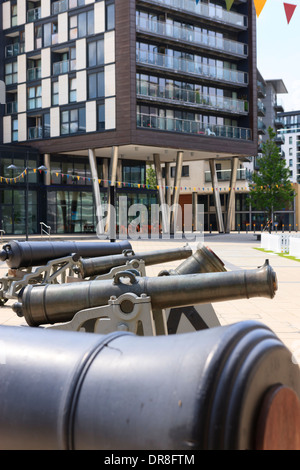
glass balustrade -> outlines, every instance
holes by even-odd
[[[243,100],[234,99],[226,97],[214,95],[209,95],[201,93],[198,91],[192,90],[185,88],[180,88],[170,85],[166,87],[162,87],[158,84],[151,83],[141,80],[137,80],[137,95],[140,97],[149,97],[169,102],[176,101],[186,104],[196,105],[200,107],[233,112],[234,113],[247,113],[248,107],[248,102]]]
[[[27,15],[27,22],[32,22],[37,20],[41,18],[41,9],[42,8],[39,7],[35,8],[28,10]]]
[[[251,129],[225,125],[219,125],[207,124],[197,121],[157,116],[158,115],[152,115],[141,113],[137,113],[137,127],[142,128],[149,128],[158,130],[179,132],[191,134],[196,134],[209,136],[244,140],[251,140]]]
[[[220,50],[231,54],[243,56],[247,56],[248,50],[246,44],[231,40],[225,39],[200,32],[187,27],[182,27],[155,20],[149,20],[137,17],[136,22],[137,30],[144,31],[151,33],[169,37],[174,39],[183,41],[197,45],[200,45],[212,49]]]
[[[33,80],[40,79],[41,77],[41,67],[36,67],[27,70],[27,79],[28,81]]]
[[[32,127],[28,128],[28,139],[30,140],[39,139],[43,137],[43,132],[42,127]]]
[[[221,67],[213,66],[183,58],[176,57],[154,52],[144,51],[137,48],[136,55],[136,59],[138,63],[175,71],[199,76],[210,79],[210,80],[221,81],[243,85],[248,85],[248,73],[232,69]]]
[[[5,46],[5,57],[7,58],[16,56],[20,54],[24,53],[24,43],[15,43],[13,44],[12,44]]]

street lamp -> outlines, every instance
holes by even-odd
[[[28,200],[29,186],[28,169],[29,171],[28,164],[28,153],[26,153],[26,161],[25,174],[26,178],[25,197],[25,233],[26,241],[28,241]],[[7,169],[16,170],[19,168],[13,164],[12,164],[7,167]],[[47,170],[46,166],[41,166],[36,169],[41,170]]]

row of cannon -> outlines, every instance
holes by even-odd
[[[300,373],[290,351],[265,324],[247,320],[222,327],[212,306],[215,302],[262,297],[273,299],[278,288],[277,275],[267,261],[256,269],[227,270],[223,261],[207,246],[199,244],[194,252],[189,245],[173,249],[135,253],[128,240],[112,242],[11,242],[1,247],[0,260],[6,263],[8,271],[1,281],[0,297],[2,306],[12,299],[14,312],[25,319],[27,327],[0,326],[0,421],[0,449],[90,449],[133,450],[272,449],[300,449]],[[147,276],[147,267],[180,261],[175,269],[162,269],[157,276]]]

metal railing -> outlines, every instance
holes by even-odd
[[[41,236],[43,236],[45,234],[50,238],[51,227],[42,222],[40,222],[41,230]],[[47,231],[46,229],[48,229],[48,233]]]

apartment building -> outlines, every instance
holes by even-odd
[[[209,161],[212,178],[212,196],[215,208],[217,229],[222,232],[232,225],[233,195],[229,193],[226,203],[226,220],[220,215],[221,201],[216,174],[216,160],[226,163],[232,170],[234,186],[239,161],[257,153],[257,123],[256,16],[253,3],[245,0],[236,0],[228,12],[224,1],[166,0],[59,0],[8,0],[1,2],[1,53],[0,79],[5,85],[5,103],[1,105],[1,172],[0,189],[2,201],[0,218],[7,233],[18,233],[22,228],[22,210],[19,218],[9,221],[16,201],[24,199],[25,183],[17,177],[21,168],[28,168],[29,181],[28,208],[30,232],[38,232],[40,221],[48,224],[54,232],[81,232],[87,229],[94,230],[98,222],[96,207],[110,201],[114,193],[116,207],[119,195],[127,195],[129,204],[141,201],[149,207],[153,201],[174,204],[183,198],[182,173],[187,162]],[[146,165],[154,162],[158,186],[152,191],[146,184]],[[162,230],[168,230],[166,217],[162,213]],[[171,184],[171,166],[175,174]],[[161,178],[163,168],[167,179]],[[5,178],[11,183],[9,190]]]

